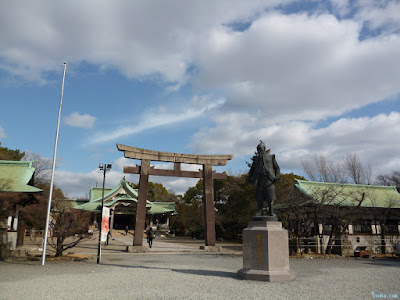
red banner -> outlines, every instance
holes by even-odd
[[[101,230],[101,240],[102,242],[106,242],[108,233],[109,231],[109,218],[110,212],[109,208],[105,207],[103,207],[102,219]]]

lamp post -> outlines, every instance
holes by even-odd
[[[104,197],[105,181],[106,175],[106,171],[110,171],[112,166],[111,164],[99,164],[99,169],[102,170],[103,170],[103,180],[102,193],[101,212],[101,216],[99,232],[98,250],[97,263],[99,264],[101,260],[101,245],[102,225],[103,217]]]

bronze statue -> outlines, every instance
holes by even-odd
[[[273,212],[273,203],[276,199],[275,192],[275,187],[274,183],[277,181],[280,174],[280,169],[275,159],[275,155],[270,155],[270,149],[267,150],[265,145],[261,140],[257,147],[257,151],[256,155],[252,157],[253,162],[249,172],[248,182],[256,185],[256,199],[258,211],[257,216],[263,216],[263,205],[264,201],[268,203],[268,216],[276,216]]]

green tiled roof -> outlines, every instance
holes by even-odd
[[[152,205],[150,209],[147,213],[148,214],[154,214],[171,213],[174,215],[178,213],[176,212],[175,207],[175,203],[173,202],[152,202]]]
[[[104,189],[104,199],[107,199],[112,197],[116,195],[121,188],[125,190],[130,197],[136,199],[138,198],[138,194],[137,190],[132,188],[125,179],[124,177],[120,182],[121,183],[114,188],[113,189],[107,188]],[[89,202],[101,201],[102,197],[102,188],[96,187],[92,187],[90,193],[90,197]],[[150,203],[149,200],[148,203]]]
[[[108,188],[104,188],[104,206],[107,207],[114,205],[117,201],[126,202],[133,202],[137,203],[138,194],[138,190],[131,187],[125,179],[126,178],[122,178],[121,182],[113,189]],[[93,211],[101,211],[101,200],[103,196],[103,188],[96,187],[92,187],[90,191],[90,197],[88,202],[82,204],[82,203],[75,202],[74,207],[78,209],[88,210]],[[147,199],[146,208],[150,208],[154,205],[149,201]],[[165,212],[170,212],[171,210],[165,209]]]
[[[92,201],[102,197],[102,187],[92,187],[90,191],[89,201]],[[109,188],[105,188],[104,190],[105,196],[109,191],[113,190]]]
[[[297,189],[306,195],[311,197],[314,201],[326,204],[348,206],[357,206],[361,202],[360,207],[400,208],[400,194],[394,186],[384,186],[366,185],[350,184],[328,183],[299,180],[297,179],[295,185]]]
[[[18,192],[33,193],[42,192],[42,190],[32,186],[28,185],[34,173],[35,169],[32,161],[8,161],[0,160],[0,191]]]
[[[125,202],[133,202],[137,203],[138,194],[138,190],[132,188],[126,181],[124,177],[119,184],[114,189],[105,188],[104,199],[104,206],[109,207],[113,205],[118,201]],[[102,188],[94,187],[96,188],[91,188],[89,201],[85,203],[74,201],[74,207],[78,209],[100,212],[101,208],[102,192]],[[147,200],[146,201],[147,214],[157,214],[168,213],[177,214],[174,202],[151,202]]]
[[[88,203],[80,204],[76,203],[76,206],[75,204],[74,208],[84,210],[92,211],[96,211],[100,212],[101,208],[101,202],[86,202]]]

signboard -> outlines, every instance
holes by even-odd
[[[109,223],[110,209],[106,207],[103,207],[102,219],[101,228],[101,242],[106,242],[108,233],[109,231]]]

